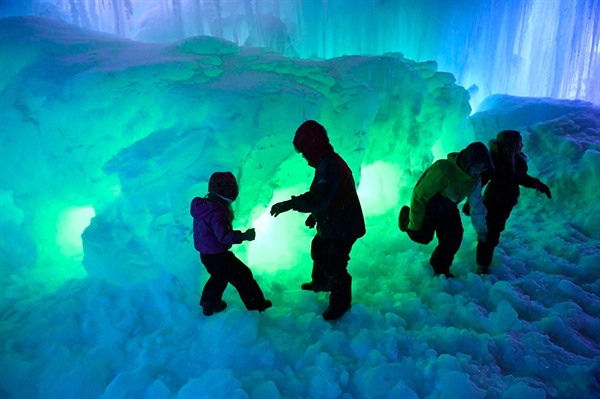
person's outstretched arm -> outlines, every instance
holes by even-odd
[[[337,192],[340,182],[340,175],[339,166],[335,159],[330,159],[318,167],[316,171],[314,180],[317,183],[312,185],[309,191],[298,196],[293,196],[290,200],[281,202],[273,205],[270,212],[273,217],[293,209],[298,212],[309,213],[318,212],[327,209]]]
[[[523,159],[525,170],[525,172],[519,183],[523,187],[536,189],[539,193],[540,192],[544,194],[548,197],[547,198],[551,199],[552,197],[549,187],[545,184],[539,179],[531,176],[527,173],[528,169],[527,163]]]

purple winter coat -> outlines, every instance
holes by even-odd
[[[197,197],[192,200],[190,211],[191,215],[194,219],[193,226],[195,248],[202,254],[216,254],[225,252],[229,250],[233,244],[240,244],[242,241],[242,232],[238,230],[233,230],[231,217],[227,206],[209,196],[203,198]]]

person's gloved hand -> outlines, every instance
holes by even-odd
[[[310,213],[305,222],[305,225],[311,229],[313,229],[314,228],[316,224],[316,220],[311,213]]]
[[[549,187],[545,184],[541,182],[539,182],[536,186],[536,190],[544,194],[550,199],[552,198],[552,196]]]
[[[480,243],[485,243],[487,240],[487,233],[478,233],[477,237],[477,241]]]
[[[251,228],[242,233],[242,240],[245,241],[252,241],[255,239],[256,235],[255,229],[253,228]]]
[[[289,211],[292,207],[291,201],[285,201],[283,202],[277,203],[273,205],[270,211],[270,214],[275,217],[282,213]]]

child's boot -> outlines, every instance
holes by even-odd
[[[262,312],[266,310],[267,309],[272,307],[272,303],[270,300],[266,299],[260,304],[252,307],[247,310],[257,310],[260,312]]]
[[[211,305],[201,304],[201,305],[203,309],[203,314],[207,316],[223,311],[227,306],[226,302],[222,300],[220,302],[215,305]]]

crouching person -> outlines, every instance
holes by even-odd
[[[435,234],[438,239],[438,245],[433,252],[430,258],[430,263],[436,275],[444,275],[448,278],[454,277],[450,270],[455,255],[460,247],[464,232],[458,208],[458,204],[468,196],[471,207],[471,219],[477,233],[479,242],[485,241],[487,233],[486,216],[486,209],[482,202],[481,191],[481,173],[493,170],[493,164],[487,147],[481,141],[471,144],[458,153],[450,153],[446,159],[438,160],[426,170],[417,183],[413,191],[410,208],[405,206],[400,210],[399,223],[400,230],[406,232],[412,241],[422,244],[427,244],[433,240]]]
[[[232,245],[255,239],[255,229],[249,229],[244,232],[233,230],[232,223],[234,216],[231,204],[237,198],[239,191],[237,182],[233,174],[229,172],[215,172],[211,177],[209,183],[209,193],[203,198],[197,197],[192,200],[190,213],[194,219],[193,226],[195,248],[199,251],[201,260],[210,276],[204,287],[200,302],[204,315],[208,316],[225,309],[227,305],[222,296],[228,284],[233,284],[247,309],[262,311],[272,306],[271,301],[265,299],[264,295],[254,278],[251,270],[230,251]]]

